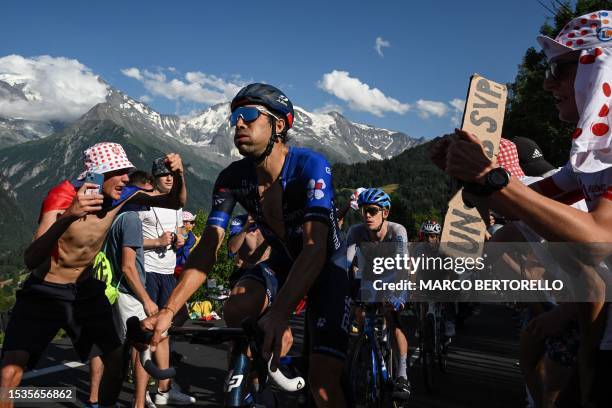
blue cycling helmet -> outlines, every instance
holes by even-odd
[[[264,106],[283,115],[286,122],[285,131],[292,127],[294,120],[294,111],[292,103],[279,89],[271,85],[259,83],[253,83],[241,89],[231,102],[231,111],[233,112],[237,107],[250,104]]]
[[[358,203],[359,207],[366,205],[375,205],[379,206],[383,208],[391,208],[391,200],[388,194],[381,189],[377,188],[368,188],[360,193],[358,197]]]

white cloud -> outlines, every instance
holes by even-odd
[[[53,57],[46,55],[28,58],[18,55],[11,55],[0,58],[0,80],[22,87],[27,100],[0,100],[0,116],[33,120],[55,120],[68,121],[76,119],[98,103],[104,102],[108,91],[108,85],[99,80],[98,76],[93,74],[91,70],[77,60],[60,57]]]
[[[449,111],[448,106],[443,102],[434,101],[419,99],[415,104],[418,113],[422,118],[426,119],[432,116],[441,117],[445,116]]]
[[[342,100],[346,101],[352,109],[371,113],[377,116],[382,116],[386,112],[394,112],[400,114],[404,114],[410,109],[410,105],[402,103],[395,99],[387,96],[377,88],[373,88],[356,78],[350,77],[349,72],[335,70],[324,75],[318,85],[318,87]]]
[[[383,46],[389,48],[391,45],[389,41],[385,40],[381,37],[377,37],[376,39],[375,46],[374,48],[381,57],[384,57],[382,50]]]
[[[451,119],[453,126],[460,127],[461,123],[462,116],[465,108],[465,100],[457,98],[455,98],[448,102],[453,108]]]
[[[144,95],[140,96],[139,100],[145,103],[149,103],[154,99],[151,96],[147,95]]]
[[[142,80],[142,76],[139,69],[135,68],[129,68],[127,69],[120,70],[124,75],[128,77],[133,78],[140,81]]]
[[[235,94],[244,86],[244,82],[237,77],[231,81],[227,81],[219,77],[201,72],[187,72],[182,78],[178,77],[170,78],[161,70],[153,72],[132,67],[120,71],[125,75],[142,82],[146,90],[152,94],[164,97],[168,99],[179,101],[185,101],[208,104],[215,104],[225,102],[232,99]],[[165,70],[175,75],[176,70],[172,67]]]
[[[465,100],[457,98],[455,98],[450,101],[449,102],[450,105],[456,110],[463,112],[465,107]]]
[[[314,113],[325,113],[336,112],[341,113],[343,112],[343,108],[336,104],[328,103],[323,106],[315,109],[314,108]]]

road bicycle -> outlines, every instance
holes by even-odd
[[[393,377],[395,367],[393,349],[391,343],[393,336],[393,331],[385,328],[382,305],[378,303],[369,303],[362,305],[365,309],[365,317],[362,331],[352,346],[348,359],[348,378],[351,389],[351,406],[358,407],[389,407],[394,405],[393,392]]]
[[[282,406],[279,393],[300,393],[292,399],[298,406],[307,403],[307,383],[300,374],[300,358],[294,357],[285,357],[281,359],[279,369],[271,371],[270,365],[272,358],[265,360],[261,351],[264,336],[263,332],[254,319],[246,319],[242,324],[241,328],[217,327],[174,327],[170,329],[168,335],[185,337],[193,344],[210,344],[234,341],[230,368],[224,386],[224,407],[249,407],[253,408]],[[167,379],[175,376],[176,370],[172,367],[165,369],[159,369],[151,358],[151,353],[148,347],[139,353],[141,362],[146,371],[155,379]],[[137,317],[132,317],[127,322],[128,332],[127,336],[130,341],[137,344],[148,344],[153,334],[143,330]],[[252,374],[256,377],[261,391],[255,391],[251,386]],[[246,351],[250,347],[252,359],[247,357]]]

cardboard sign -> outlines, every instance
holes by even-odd
[[[481,142],[487,155],[491,160],[495,160],[499,149],[507,95],[507,90],[505,86],[489,80],[475,73],[471,78],[461,128],[466,131],[475,134]],[[445,255],[455,257],[480,257],[483,251],[486,227],[476,208],[470,208],[465,205],[462,198],[463,189],[458,189],[450,200],[444,222],[440,249]]]

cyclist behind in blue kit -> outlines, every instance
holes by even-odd
[[[244,87],[232,101],[230,123],[235,129],[234,143],[245,159],[234,162],[219,174],[213,191],[212,208],[203,237],[189,257],[180,281],[165,307],[155,316],[146,320],[144,326],[155,331],[152,343],[153,349],[159,341],[162,332],[170,327],[172,316],[201,285],[213,266],[233,209],[238,202],[251,214],[271,248],[270,258],[246,271],[234,288],[224,308],[227,325],[238,326],[246,317],[261,317],[259,323],[265,332],[264,351],[274,351],[273,368],[278,365],[278,358],[289,350],[292,340],[288,317],[304,295],[308,294],[308,326],[311,336],[309,368],[310,387],[317,405],[323,407],[340,407],[346,405],[341,386],[341,378],[348,345],[348,316],[350,311],[349,282],[345,266],[346,260],[345,248],[339,238],[330,165],[323,156],[308,149],[286,146],[287,132],[293,124],[294,113],[292,104],[282,92],[273,86],[255,83]]]
[[[391,201],[389,195],[379,188],[370,188],[361,192],[358,197],[358,204],[364,220],[362,224],[353,225],[349,230],[347,238],[347,257],[349,262],[353,262],[357,270],[365,266],[356,265],[357,261],[355,255],[362,242],[374,242],[397,243],[396,253],[401,255],[408,254],[407,246],[408,242],[406,229],[401,225],[387,220],[391,207]],[[398,296],[387,299],[388,303],[385,306],[385,318],[387,322],[393,329],[395,340],[393,344],[399,356],[399,363],[394,384],[394,395],[400,398],[407,398],[411,391],[407,373],[408,342],[405,334],[401,328],[399,317],[399,311],[404,307],[407,297],[405,292]],[[356,281],[361,277],[356,272]],[[358,298],[357,294],[353,295]]]

